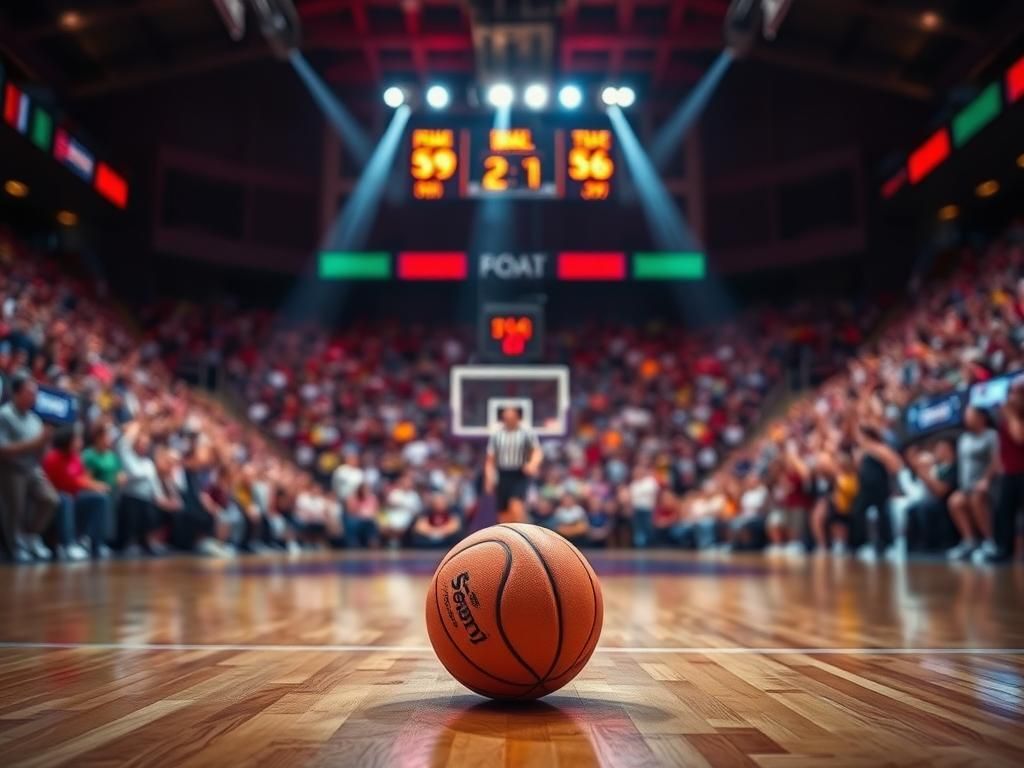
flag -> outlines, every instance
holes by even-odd
[[[23,134],[27,132],[30,106],[29,97],[13,84],[8,83],[5,89],[4,108],[4,118],[7,123]]]
[[[58,128],[55,135],[54,146],[54,157],[61,162],[87,182],[92,180],[95,161],[93,155],[81,144],[63,129]]]

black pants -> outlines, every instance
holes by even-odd
[[[889,503],[889,488],[887,484],[879,483],[863,483],[854,500],[850,517],[850,545],[854,550],[868,542],[869,535],[867,513],[872,506],[877,509],[877,536],[875,542],[876,549],[880,552],[890,546],[894,541]]]
[[[194,504],[187,499],[183,509],[178,513],[173,515],[171,521],[170,542],[176,548],[188,551],[192,550],[197,542],[202,539],[213,537],[215,528],[215,521],[212,515],[203,507],[199,504]]]
[[[1016,532],[1016,518],[1018,513],[1024,505],[1024,474],[1007,474],[1000,477],[998,493],[993,515],[993,533],[999,557],[1007,558],[1012,557]]]
[[[907,521],[908,529],[907,533],[908,549],[915,551],[933,552],[943,550],[953,545],[955,538],[955,532],[950,530],[952,528],[947,505],[945,500],[929,496],[929,497],[908,507]]]
[[[507,512],[511,499],[516,499],[520,501],[525,501],[529,485],[529,477],[521,470],[499,470],[496,491],[496,500],[498,512]]]
[[[126,495],[121,497],[118,509],[118,535],[117,548],[121,549],[134,543],[145,544],[147,535],[158,528],[163,522],[163,517],[158,507],[148,500]]]

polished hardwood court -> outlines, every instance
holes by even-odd
[[[358,554],[210,561],[191,558],[0,568],[0,763],[9,766],[299,766],[782,766],[1024,765],[1024,568],[983,569],[929,562],[872,565],[828,558],[697,557],[677,553],[592,555],[605,594],[605,626],[597,653],[575,681],[537,704],[513,706],[491,703],[464,690],[447,675],[428,646],[423,621],[424,592],[438,555]]]

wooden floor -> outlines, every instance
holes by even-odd
[[[981,570],[935,563],[872,566],[829,559],[698,559],[681,555],[595,557],[607,604],[600,648],[575,682],[536,705],[512,707],[490,704],[454,683],[427,648],[422,599],[436,557],[397,555],[215,562],[193,559],[0,568],[0,764],[31,766],[401,766],[737,766],[1024,765],[1024,568]]]

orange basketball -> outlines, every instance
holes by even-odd
[[[592,568],[577,548],[556,533],[535,525],[507,524],[480,530],[456,546],[443,560],[434,575],[426,599],[426,624],[431,643],[442,664],[458,681],[478,694],[500,699],[535,699],[557,690],[573,679],[588,661],[599,639],[603,617],[603,600],[600,584]]]

